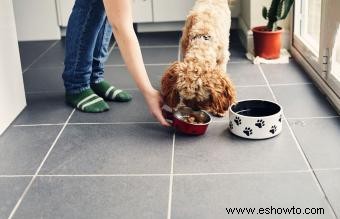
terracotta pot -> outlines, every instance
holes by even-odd
[[[282,28],[278,28],[280,29],[276,31],[268,31],[266,30],[266,26],[259,26],[261,27],[256,27],[252,29],[254,38],[254,51],[256,56],[259,56],[263,58],[270,59],[276,59],[280,57],[281,43],[281,36],[283,31]]]

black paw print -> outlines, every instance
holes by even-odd
[[[248,127],[247,126],[243,132],[248,136],[252,135],[253,134],[253,130],[250,128]]]
[[[277,130],[277,126],[275,125],[271,127],[270,132],[273,134],[275,134]]]
[[[280,115],[279,121],[281,124],[282,120],[282,115]]]
[[[265,122],[261,119],[259,120],[257,120],[256,124],[255,122],[255,126],[258,126],[256,127],[261,128],[265,126]]]
[[[229,126],[230,129],[232,130],[233,129],[233,125],[232,121],[230,121]]]
[[[242,122],[240,118],[238,117],[237,116],[234,120],[234,121],[238,126],[242,124]]]

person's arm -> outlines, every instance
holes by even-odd
[[[165,126],[169,126],[162,114],[161,108],[163,104],[162,99],[158,91],[153,88],[148,77],[144,64],[138,40],[133,28],[132,10],[130,0],[103,0],[105,8],[106,13],[109,21],[112,26],[114,35],[117,42],[119,46],[120,51],[129,71],[137,85],[140,90],[143,94],[151,112],[157,119],[161,124]]]

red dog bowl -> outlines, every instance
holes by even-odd
[[[176,130],[184,134],[191,135],[204,135],[211,121],[211,117],[210,116],[207,112],[203,111],[193,111],[191,108],[187,107],[182,107],[173,113],[163,109],[163,113],[165,118],[169,121]],[[194,118],[199,120],[201,122],[199,123],[190,123],[187,121],[188,117],[194,117]]]

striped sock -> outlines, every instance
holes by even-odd
[[[91,87],[95,93],[106,100],[112,101],[123,102],[127,102],[131,100],[132,99],[131,95],[127,92],[117,88],[113,86],[108,82],[107,81],[103,81],[95,84],[91,84]]]
[[[71,106],[74,107],[83,112],[92,113],[96,113],[103,112],[109,110],[109,107],[107,103],[100,97],[94,93],[92,89],[88,89],[76,94],[70,94],[66,93],[66,103]]]

